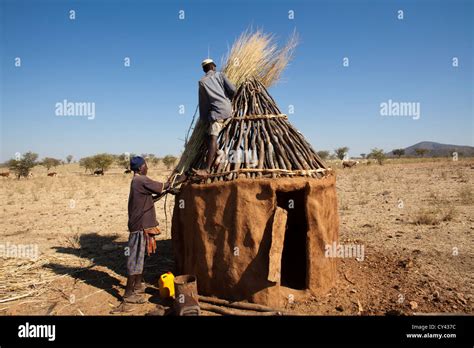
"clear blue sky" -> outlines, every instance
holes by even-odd
[[[212,57],[219,62],[236,37],[250,25],[275,33],[282,43],[296,27],[301,40],[294,60],[285,72],[282,82],[269,90],[284,113],[290,104],[296,109],[289,119],[318,150],[348,146],[353,157],[376,147],[388,150],[408,146],[423,140],[473,146],[473,2],[456,0],[432,1],[243,1],[128,1],[96,0],[92,1],[0,0],[1,44],[0,51],[1,143],[0,162],[9,159],[17,152],[34,151],[41,155],[62,158],[70,154],[77,158],[101,152],[155,153],[160,156],[170,153],[178,155],[182,149],[184,136],[197,104],[197,82],[202,74],[199,62],[206,57],[209,44]],[[390,100],[421,103],[421,117],[417,120],[407,117],[384,117],[380,115],[380,103]],[[55,116],[55,104],[65,99],[75,102],[95,102],[96,118]],[[123,67],[124,57],[131,57],[131,68]],[[350,67],[342,67],[343,56],[350,58]],[[70,9],[76,10],[76,19],[71,21],[68,17]],[[459,68],[452,67],[452,57],[459,57]],[[295,10],[295,20],[288,20],[288,10]],[[398,9],[404,10],[404,20],[397,20]],[[185,20],[178,19],[179,10],[185,10]],[[21,57],[21,67],[15,67],[15,57]],[[185,105],[185,115],[179,114],[179,105]]]

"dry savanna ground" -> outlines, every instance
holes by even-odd
[[[473,186],[474,160],[402,160],[387,161],[383,166],[371,164],[343,170],[337,162],[332,165],[337,169],[340,222],[340,243],[362,245],[364,249],[364,259],[345,258],[338,260],[338,279],[334,288],[326,295],[288,304],[287,309],[296,313],[342,315],[387,314],[414,314],[438,312],[473,313],[474,290],[474,197]],[[125,260],[123,249],[127,239],[127,200],[131,176],[115,167],[103,176],[86,175],[76,163],[55,168],[59,177],[47,177],[44,167],[35,168],[31,179],[0,178],[1,215],[0,246],[10,247],[9,255],[0,255],[0,315],[38,314],[43,315],[106,315],[119,304],[125,283]],[[135,306],[129,314],[142,315],[153,309],[159,298],[155,288],[158,275],[174,268],[169,236],[173,201],[171,196],[155,205],[163,233],[158,245],[158,252],[147,261],[146,280],[151,285],[147,290],[148,304]],[[36,244],[39,255],[35,260],[13,256],[11,246]],[[148,172],[153,179],[164,180],[169,173],[164,167],[154,167]]]

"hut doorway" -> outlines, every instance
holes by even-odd
[[[280,285],[295,289],[302,290],[307,288],[307,232],[308,228],[307,224],[306,207],[305,196],[306,198],[306,190],[302,189],[288,192],[282,191],[276,191],[277,205],[287,211],[287,221],[285,231],[281,261],[281,272]]]

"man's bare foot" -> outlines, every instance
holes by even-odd
[[[209,171],[204,169],[193,169],[193,173],[198,176],[205,177],[209,175]]]
[[[224,159],[225,153],[223,150],[218,150],[216,154],[216,158],[214,162],[214,166],[215,164],[216,166],[220,164]]]

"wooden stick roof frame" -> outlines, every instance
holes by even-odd
[[[218,156],[209,176],[205,180],[194,177],[193,181],[212,183],[210,182],[232,180],[237,178],[284,177],[305,176],[319,178],[323,176],[330,170],[317,154],[301,133],[290,124],[287,115],[283,114],[263,84],[256,79],[247,79],[238,89],[233,101],[233,116],[226,120],[224,128],[218,138]],[[205,126],[198,123],[187,145],[195,148],[194,155],[185,156],[186,161],[180,161],[174,172],[185,172],[192,168],[198,168],[205,164],[206,158]],[[193,137],[196,132],[200,133],[202,139],[198,147]]]

